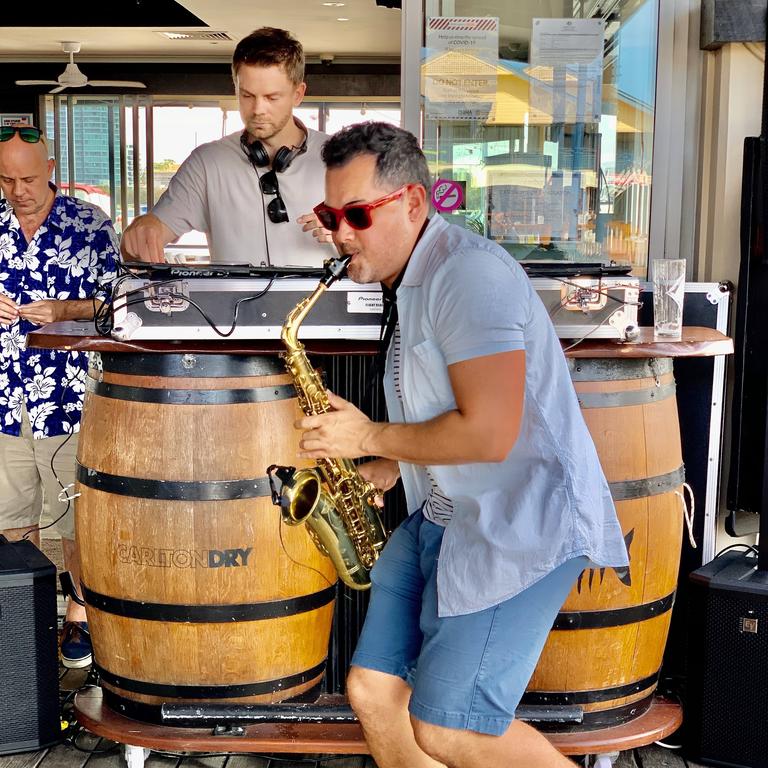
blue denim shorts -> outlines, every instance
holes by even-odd
[[[439,618],[437,614],[437,561],[444,528],[425,519],[420,511],[412,515],[395,530],[373,569],[371,597],[366,619],[351,664],[401,677],[413,689],[408,710],[417,719],[444,727],[500,736],[506,731],[533,672],[557,614],[579,574],[589,563],[588,557],[573,558],[524,591],[495,607],[465,615]]]

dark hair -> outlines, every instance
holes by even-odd
[[[238,42],[234,52],[232,63],[232,74],[235,79],[241,65],[272,66],[281,66],[291,81],[296,85],[300,84],[304,79],[305,59],[302,44],[285,30],[269,27],[264,27],[256,30]]]
[[[338,131],[323,145],[322,158],[327,168],[341,167],[358,155],[372,154],[376,156],[376,181],[385,185],[391,185],[393,189],[408,184],[421,184],[429,193],[430,185],[430,176],[426,159],[418,144],[416,137],[408,131],[384,122],[365,122],[349,126]]]

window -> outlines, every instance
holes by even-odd
[[[164,191],[179,166],[197,146],[244,129],[235,99],[191,99],[188,103],[153,101],[152,97],[95,97],[66,95],[44,96],[43,109],[47,135],[51,138],[56,160],[56,182],[64,191],[99,205],[112,219],[118,233],[136,216],[147,212]],[[306,101],[293,112],[309,129],[332,132],[343,126],[366,119],[382,120],[399,124],[400,110],[397,103],[330,103]],[[183,235],[176,243],[188,246],[206,246],[205,233],[192,231]]]
[[[645,277],[647,266],[656,74],[657,0],[523,0],[518,3],[454,0],[452,16],[438,16],[438,2],[426,2],[426,42],[422,71],[424,149],[436,178],[458,181],[464,193],[462,206],[442,214],[451,220],[495,240],[518,259],[630,263],[634,274]]]

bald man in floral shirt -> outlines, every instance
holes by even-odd
[[[75,459],[87,361],[83,353],[27,348],[27,333],[53,321],[91,319],[99,302],[105,297],[116,274],[117,239],[110,220],[102,210],[92,204],[61,194],[50,181],[54,164],[41,131],[33,127],[0,127],[0,186],[4,199],[0,201],[0,532],[12,541],[25,537],[40,545],[39,522],[44,496],[61,535],[65,566],[79,586],[79,560],[74,538],[74,510],[70,500],[75,481]],[[91,648],[84,608],[70,600],[62,634],[62,662],[68,667],[83,667],[91,663]]]

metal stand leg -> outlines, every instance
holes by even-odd
[[[126,744],[124,747],[124,754],[127,766],[127,768],[143,768],[146,759],[149,755],[151,750],[146,748],[134,746]]]

